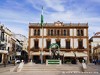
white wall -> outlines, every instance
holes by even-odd
[[[30,48],[34,47],[34,39],[32,37],[30,40]]]
[[[65,40],[66,39],[61,38],[61,47],[65,48],[66,45]]]
[[[73,39],[71,37],[70,42],[70,47],[73,48]]]
[[[76,36],[76,29],[74,29],[74,36]]]
[[[39,47],[42,48],[42,38],[40,38],[39,41]]]
[[[74,39],[74,48],[77,48],[78,46],[78,39]]]
[[[42,29],[40,29],[40,36],[42,36]]]
[[[44,36],[46,36],[46,32],[47,33],[45,28],[44,31]]]
[[[31,27],[31,34],[29,35],[33,36],[34,31]]]
[[[73,29],[70,29],[70,36],[73,36]]]
[[[86,29],[84,29],[84,36],[86,36]]]
[[[100,42],[100,38],[93,38],[93,42]]]
[[[87,40],[85,39],[83,39],[83,47],[86,48],[87,48]]]
[[[92,42],[91,43],[91,51],[93,54],[93,48],[97,46],[98,45],[100,45],[100,41],[94,41]]]
[[[44,38],[44,48],[46,48],[46,38]]]
[[[56,42],[55,38],[52,38],[51,40],[51,44],[53,43],[57,43]]]

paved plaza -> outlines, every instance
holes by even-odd
[[[43,70],[45,65],[43,64],[44,65],[38,64],[33,64],[27,63],[29,64],[25,64],[21,72],[10,72],[10,69],[17,66],[16,64],[16,66],[12,65],[7,65],[7,67],[3,67],[3,65],[1,66],[0,64],[0,75],[100,75],[100,65],[88,64],[89,69],[88,72],[86,71],[87,72],[83,72],[73,71],[74,72],[70,71],[64,70],[65,71],[61,70],[56,71],[58,70],[52,70],[51,72],[51,69],[45,71],[41,70],[38,70],[42,68]],[[65,70],[66,69],[68,68],[65,68],[66,67],[70,66],[74,68],[78,66],[79,65],[75,65],[75,66],[71,64],[67,65],[66,64],[61,66],[56,66],[52,68],[59,69],[62,69],[64,67]],[[51,66],[47,68],[51,68],[53,67]],[[35,69],[40,68],[37,70]],[[32,68],[34,70],[31,70]],[[30,70],[28,70],[29,68]],[[61,68],[58,68],[59,67]],[[92,71],[93,70],[95,71]]]
[[[44,72],[40,71],[36,72],[34,71],[31,71],[27,72],[10,72],[0,73],[0,75],[100,75],[100,73],[90,73],[92,72],[88,73],[89,72],[83,73],[84,72],[78,73],[72,73],[74,72],[70,73],[64,72],[63,71],[61,72],[49,71],[46,72],[42,71]]]

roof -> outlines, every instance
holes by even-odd
[[[65,23],[58,21],[57,22],[51,23],[44,23],[43,27],[44,26],[88,26],[88,23]],[[29,26],[41,26],[40,23],[29,23]]]
[[[93,38],[100,38],[100,32],[96,32],[90,39],[91,42]]]

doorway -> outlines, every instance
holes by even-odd
[[[2,54],[0,54],[0,64],[2,61]]]

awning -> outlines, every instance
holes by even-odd
[[[7,54],[9,52],[6,50],[0,50],[0,53]]]
[[[32,52],[31,55],[40,55],[40,52]]]
[[[65,52],[64,51],[60,51],[60,55],[63,56]]]
[[[87,57],[89,55],[87,53],[81,52],[75,52],[77,58],[78,57]]]
[[[64,55],[64,57],[75,57],[74,53],[72,52],[65,52]]]
[[[50,52],[43,52],[43,55],[50,55]]]

